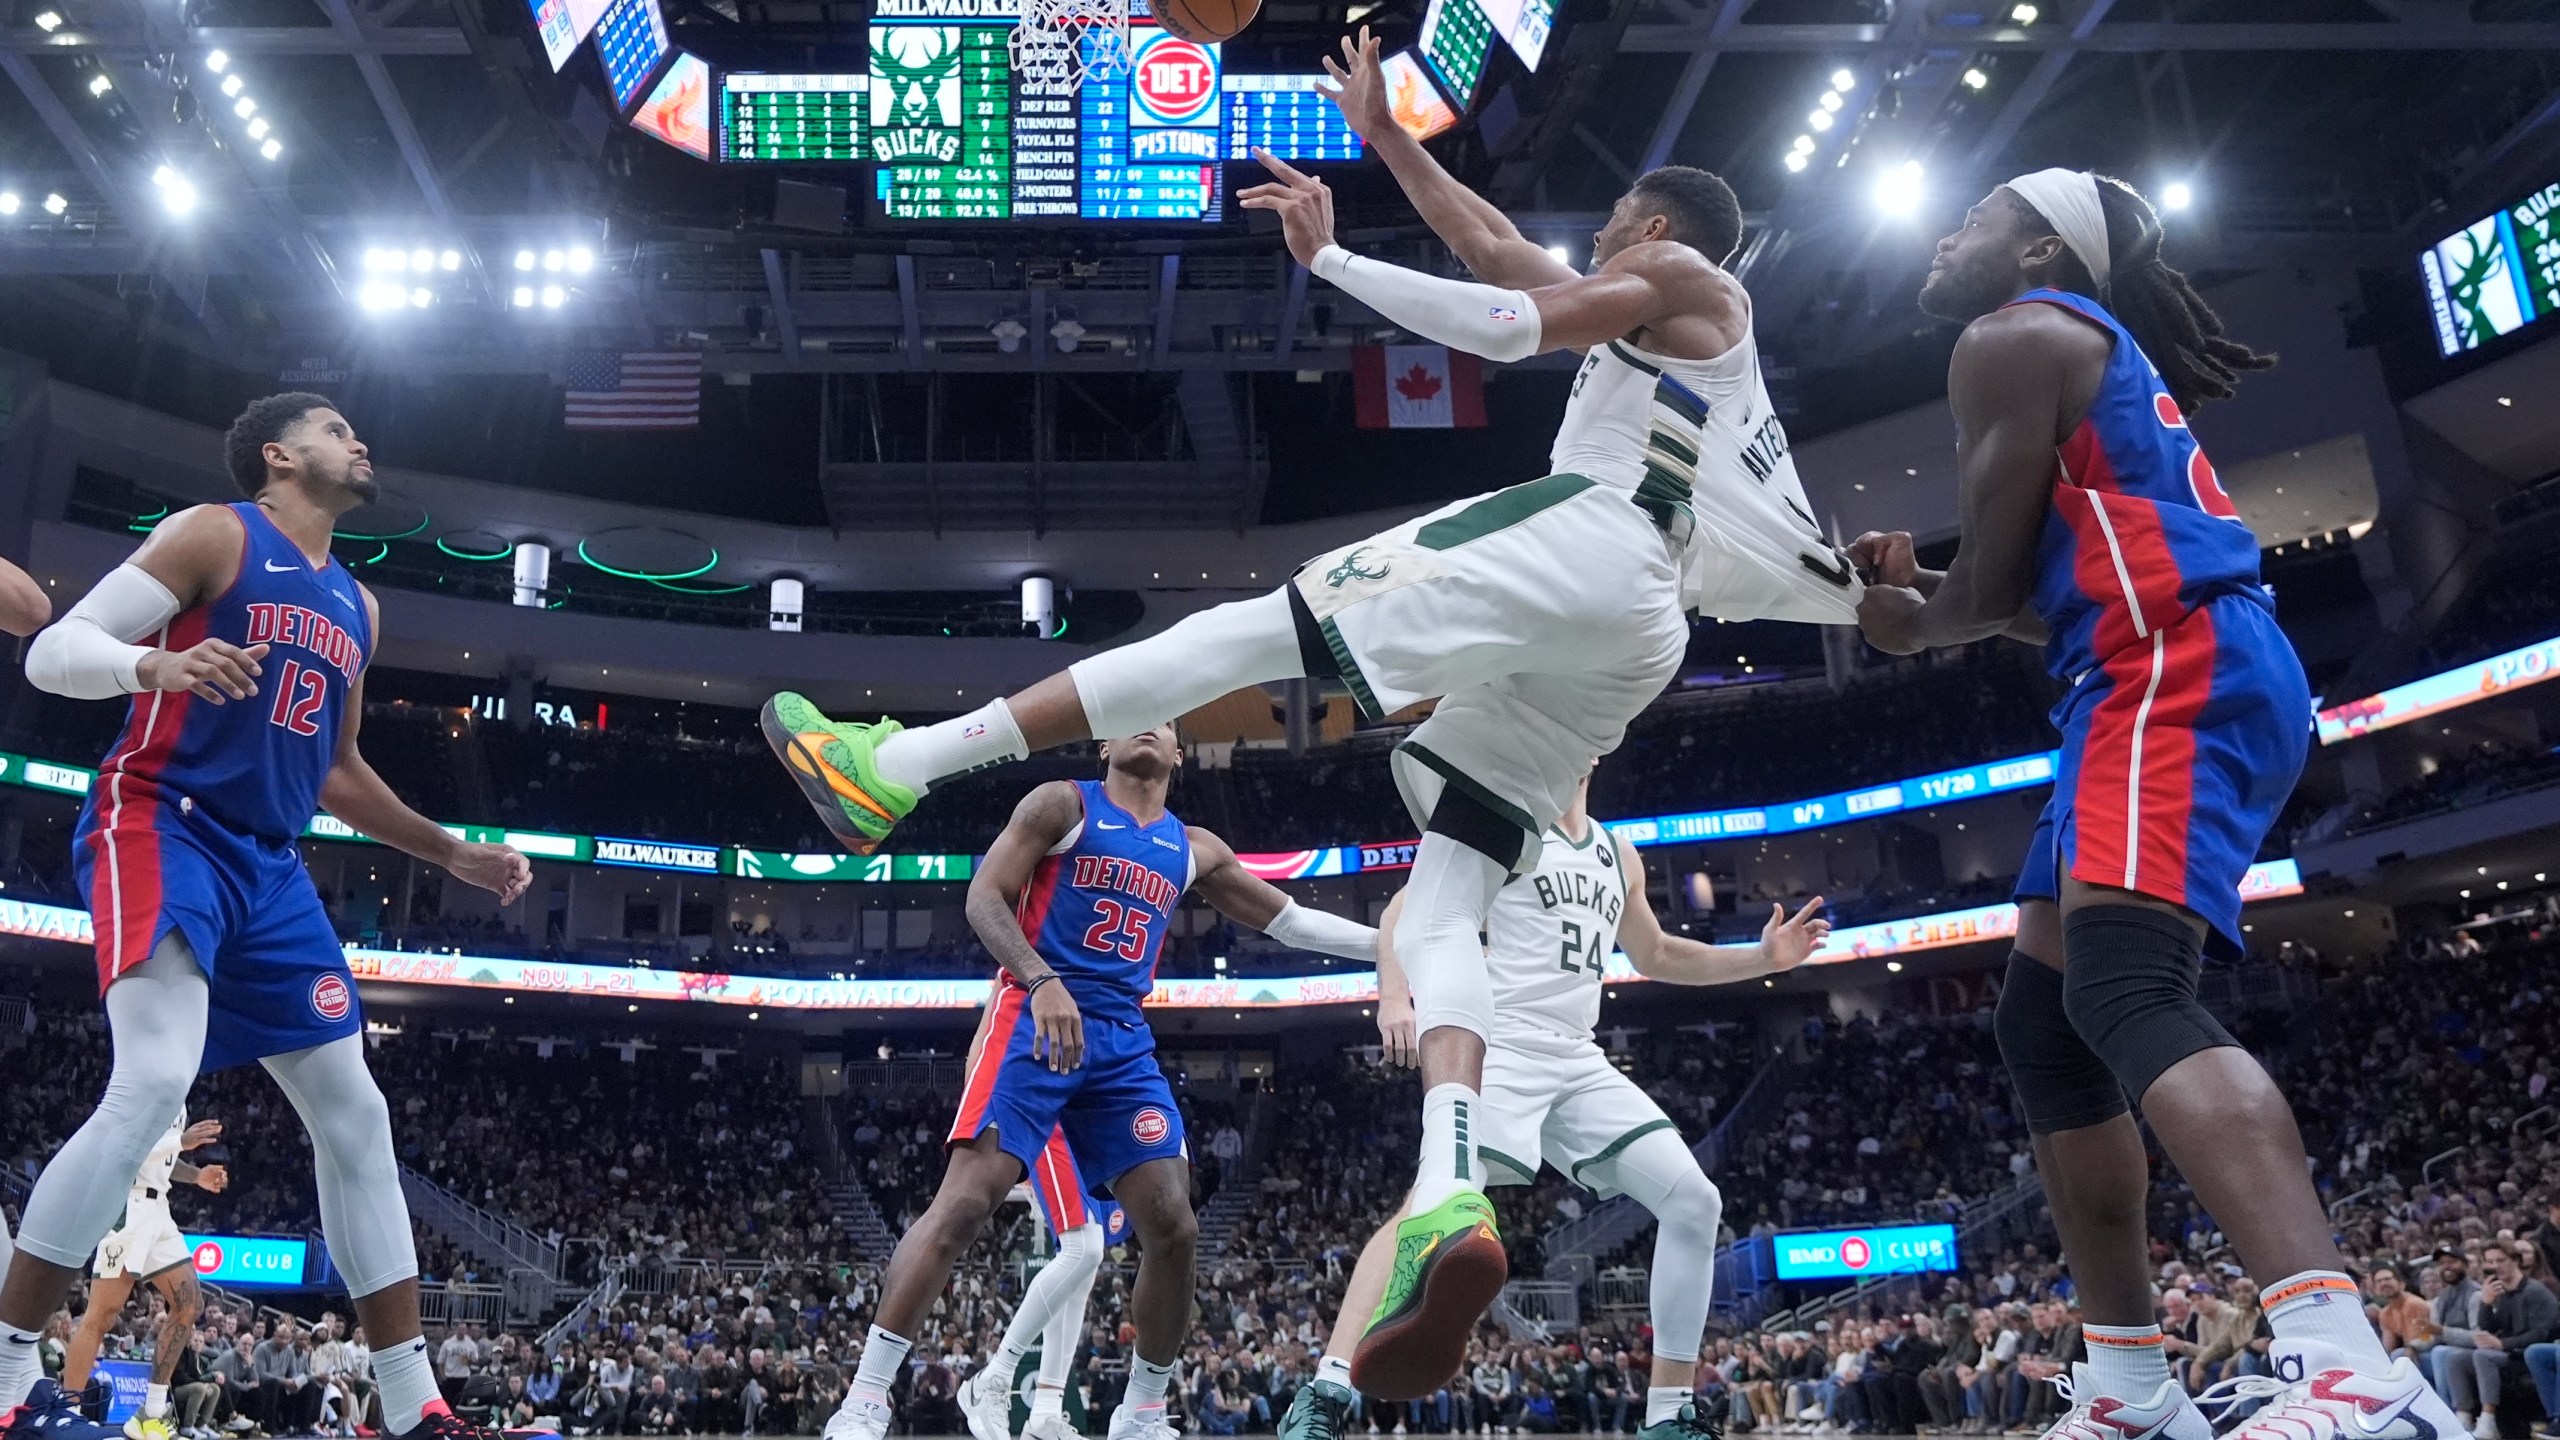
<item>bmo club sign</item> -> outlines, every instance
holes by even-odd
[[[1777,1278],[1783,1281],[1831,1279],[1949,1271],[1957,1269],[1958,1251],[1955,1227],[1948,1223],[1780,1234],[1772,1237]]]

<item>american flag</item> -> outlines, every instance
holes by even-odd
[[[699,421],[702,375],[699,352],[623,352],[597,351],[574,354],[569,365],[564,417],[569,429],[661,429],[697,427]]]

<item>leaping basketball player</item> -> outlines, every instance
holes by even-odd
[[[51,617],[51,601],[43,589],[20,566],[0,558],[0,632],[23,638],[35,634]],[[5,1281],[14,1247],[5,1216],[0,1214],[0,1281]]]
[[[38,688],[81,700],[131,696],[127,726],[102,764],[75,832],[75,866],[95,924],[100,985],[114,1043],[109,1081],[95,1111],[46,1166],[25,1207],[17,1254],[0,1289],[0,1408],[0,1437],[79,1440],[116,1434],[73,1417],[66,1394],[37,1374],[37,1334],[123,1206],[127,1189],[202,1070],[259,1060],[291,1101],[311,1137],[324,1239],[374,1345],[372,1363],[389,1432],[459,1440],[488,1434],[456,1418],[438,1396],[419,1321],[416,1255],[392,1148],[388,1109],[363,1060],[360,1011],[348,964],[294,843],[320,807],[366,835],[512,901],[528,886],[529,864],[510,846],[461,842],[400,801],[358,750],[364,671],[378,629],[375,599],[329,555],[334,520],[378,495],[367,448],[324,397],[298,392],[252,401],[226,435],[226,465],[245,500],[175,513],[29,649],[26,672]]]
[[[2457,1418],[2409,1362],[2385,1356],[2311,1184],[2294,1115],[2265,1072],[2196,1000],[2200,947],[2239,953],[2239,882],[2301,772],[2312,718],[2306,680],[2259,577],[2258,547],[2187,426],[2196,407],[2231,395],[2235,375],[2273,362],[2224,337],[2219,316],[2162,254],[2162,224],[2131,186],[2083,172],[2048,168],[1994,189],[1938,247],[1920,308],[1965,327],[1949,368],[1949,400],[1959,426],[1960,549],[1944,573],[1918,569],[1906,533],[1863,535],[1852,553],[1877,574],[1859,610],[1870,643],[1897,654],[2006,634],[2044,644],[2051,673],[2073,687],[2053,713],[2063,739],[2056,783],[2021,872],[2019,931],[1995,1021],[2084,1310],[2090,1357],[2051,1436],[2072,1440],[2210,1440],[2211,1426],[2170,1376],[2145,1266],[2146,1158],[2128,1096],[2251,1270],[2262,1277],[2275,1377],[2230,1381],[2248,1395],[2277,1397],[2236,1433],[2250,1440],[2456,1440]]]
[[[68,1349],[61,1386],[74,1394],[86,1389],[102,1341],[120,1316],[139,1279],[148,1281],[162,1295],[166,1308],[158,1328],[144,1404],[122,1427],[129,1440],[170,1440],[175,1431],[168,1418],[170,1382],[203,1303],[190,1248],[174,1220],[168,1198],[175,1183],[187,1183],[217,1195],[228,1186],[228,1169],[220,1164],[199,1166],[186,1161],[184,1153],[210,1144],[221,1135],[221,1122],[210,1118],[189,1125],[182,1110],[152,1149],[129,1189],[120,1223],[98,1245],[87,1302]]]
[[[1220,913],[1302,950],[1374,961],[1378,936],[1371,927],[1303,907],[1244,868],[1216,835],[1183,824],[1165,805],[1182,753],[1169,723],[1106,742],[1103,780],[1047,782],[1023,798],[971,883],[967,908],[973,929],[1002,968],[973,1050],[937,1196],[896,1248],[847,1398],[825,1427],[826,1440],[883,1440],[891,1418],[889,1388],[954,1264],[1010,1189],[1027,1172],[1055,1187],[1066,1180],[1050,1159],[1057,1134],[1093,1199],[1115,1199],[1125,1208],[1142,1253],[1129,1305],[1137,1330],[1124,1397],[1109,1421],[1108,1440],[1174,1440],[1165,1397],[1192,1309],[1196,1236],[1183,1124],[1142,1009],[1168,923],[1182,894],[1193,887]],[[997,1425],[989,1411],[1012,1379],[989,1368],[994,1395],[975,1379],[965,1402],[973,1432]]]
[[[1850,622],[1861,582],[1815,526],[1760,378],[1747,295],[1721,264],[1739,244],[1742,215],[1730,187],[1704,171],[1674,165],[1641,176],[1594,238],[1594,271],[1578,275],[1444,170],[1394,124],[1375,40],[1364,33],[1332,68],[1346,121],[1383,157],[1424,219],[1481,280],[1455,281],[1353,255],[1336,244],[1326,185],[1263,154],[1276,182],[1243,192],[1243,204],[1277,215],[1296,260],[1406,330],[1499,361],[1564,349],[1586,351],[1544,478],[1451,505],[1306,563],[1280,591],[1195,614],[1162,634],[1086,659],[1016,695],[930,727],[836,722],[799,694],[777,694],[763,712],[767,737],[839,840],[861,851],[877,846],[935,783],[1075,739],[1138,733],[1248,685],[1301,676],[1339,681],[1373,718],[1435,696],[1439,707],[1394,753],[1395,775],[1422,837],[1395,941],[1415,990],[1425,1097],[1420,1177],[1398,1242],[1420,1258],[1395,1274],[1384,1305],[1400,1312],[1414,1290],[1428,1322],[1398,1333],[1471,1328],[1507,1276],[1471,1132],[1492,1008],[1478,936],[1502,881],[1535,865],[1541,837],[1569,805],[1576,782],[1674,675],[1689,635],[1683,607],[1723,617]]]
[[[1028,1285],[992,1356],[962,1384],[957,1401],[974,1440],[1013,1440],[1011,1413],[1015,1377],[1025,1356],[1037,1345],[1041,1356],[1022,1440],[1079,1440],[1064,1412],[1065,1393],[1081,1343],[1085,1310],[1106,1248],[1105,1228],[1062,1129],[1054,1129],[1027,1179],[1034,1198],[1055,1237],[1059,1250]],[[994,1013],[991,1009],[972,1048],[973,1063],[983,1048]]]

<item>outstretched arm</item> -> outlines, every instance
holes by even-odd
[[[512,846],[462,841],[400,800],[363,757],[358,743],[363,707],[363,674],[350,683],[337,751],[319,796],[322,809],[368,837],[447,870],[457,878],[498,895],[500,904],[513,903],[530,884],[530,863]],[[368,589],[362,594],[373,633],[379,634],[379,607]]]
[[[50,598],[32,577],[14,563],[0,559],[0,631],[20,637],[33,635],[50,619],[52,611]]]
[[[1949,367],[1949,402],[1959,426],[1959,507],[1963,542],[1932,592],[1888,584],[1869,587],[1860,604],[1860,623],[1870,643],[1889,653],[1905,654],[2009,633],[2027,604],[2032,586],[2036,546],[2050,503],[2066,378],[2090,362],[2093,345],[2102,366],[2104,339],[2092,328],[2048,306],[2026,305],[1995,312],[1967,326]]]
[[[1255,156],[1277,179],[1238,193],[1243,206],[1277,213],[1292,254],[1313,272],[1410,332],[1496,361],[1512,361],[1553,349],[1586,349],[1616,340],[1670,317],[1722,308],[1716,269],[1698,251],[1677,242],[1659,241],[1629,246],[1589,275],[1571,275],[1527,290],[1446,279],[1349,253],[1335,243],[1330,188],[1259,149]]]
[[[1243,867],[1225,841],[1207,831],[1192,826],[1188,830],[1194,864],[1193,887],[1218,912],[1296,948],[1351,959],[1374,961],[1378,954],[1378,932],[1368,926],[1325,912],[1307,909]]]
[[[1330,94],[1347,123],[1384,162],[1423,221],[1480,280],[1492,285],[1522,289],[1556,283],[1578,272],[1523,235],[1501,211],[1451,175],[1395,120],[1381,66],[1381,44],[1364,24],[1356,40],[1343,38],[1340,61],[1328,55],[1322,63],[1336,84]]]
[[[1924,600],[1934,595],[1948,572],[1918,566],[1913,539],[1908,532],[1869,532],[1860,535],[1848,548],[1852,563],[1872,577],[1870,583],[1914,589]],[[2048,628],[2030,605],[2023,605],[2001,634],[2030,645],[2043,646],[2049,639]]]
[[[1719,946],[1665,933],[1650,907],[1641,860],[1632,842],[1613,836],[1627,880],[1627,899],[1619,930],[1619,945],[1641,975],[1674,984],[1715,985],[1780,973],[1800,965],[1825,943],[1831,924],[1815,915],[1823,900],[1815,896],[1791,919],[1776,905],[1756,950],[1733,946]]]

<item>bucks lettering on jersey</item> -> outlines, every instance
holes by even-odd
[[[1497,1024],[1520,1023],[1563,1037],[1589,1039],[1598,1018],[1605,961],[1613,951],[1628,895],[1627,877],[1612,835],[1595,822],[1589,822],[1579,843],[1554,826],[1547,831],[1538,868],[1507,883],[1498,893],[1487,919],[1487,960]]]

